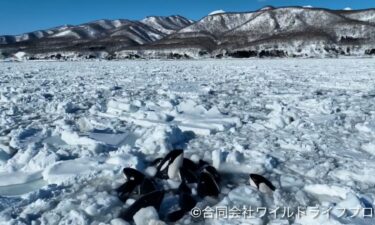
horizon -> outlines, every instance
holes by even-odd
[[[32,2],[25,0],[10,0],[0,4],[7,11],[0,13],[0,35],[18,35],[30,32],[52,28],[64,25],[77,25],[103,19],[112,20],[119,19],[140,20],[149,16],[164,16],[179,15],[192,20],[197,21],[206,16],[210,13],[217,10],[223,10],[226,12],[249,12],[258,10],[266,6],[272,6],[277,8],[284,7],[296,7],[311,6],[314,8],[323,8],[333,10],[341,10],[348,7],[354,10],[361,10],[375,7],[371,0],[364,0],[360,2],[354,2],[351,0],[334,0],[329,2],[325,2],[321,0],[256,0],[249,2],[245,0],[238,0],[231,2],[224,0],[207,0],[203,2],[196,0],[178,2],[175,0],[156,0],[145,5],[143,1],[135,2],[131,1],[111,0],[110,2],[101,0],[82,0],[73,3],[74,0],[66,0],[63,2],[49,2],[45,0],[39,0]],[[70,12],[67,16],[65,12]],[[73,9],[70,5],[74,5]]]

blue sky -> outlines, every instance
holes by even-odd
[[[341,9],[347,7],[355,9],[368,8],[375,8],[375,0],[0,0],[0,35],[11,34],[16,34],[53,27],[65,24],[78,24],[98,19],[116,19],[120,18],[129,19],[141,19],[149,15],[159,15],[164,16],[178,14],[196,20],[201,18],[210,12],[215,10],[222,9],[226,11],[250,11],[258,9],[266,5],[280,6],[301,5],[311,5],[315,7],[323,7],[335,9]]]

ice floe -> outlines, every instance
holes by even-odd
[[[146,164],[176,148],[183,148],[187,158],[197,163],[201,158],[214,166],[223,176],[223,191],[216,200],[206,199],[201,206],[223,206],[238,207],[242,205],[271,208],[276,207],[332,209],[332,216],[307,214],[300,217],[272,217],[245,219],[194,219],[187,215],[179,222],[202,224],[312,224],[375,224],[374,219],[360,215],[353,217],[356,211],[349,209],[342,216],[339,208],[357,208],[368,213],[374,208],[374,144],[375,130],[374,75],[374,59],[369,59],[239,60],[90,62],[40,62],[0,63],[0,224],[128,224],[119,216],[135,199],[123,204],[117,197],[115,191],[123,181],[122,168],[127,167],[140,169],[150,176],[155,175],[155,168]],[[271,195],[249,186],[249,173],[255,173],[267,177],[277,188]],[[137,217],[148,215],[151,224],[162,224],[153,212],[146,210]],[[177,186],[177,182],[165,182],[166,187]]]

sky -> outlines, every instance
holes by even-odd
[[[0,35],[11,35],[49,28],[67,24],[75,25],[99,19],[131,19],[138,20],[151,15],[165,16],[172,15],[181,15],[194,20],[198,20],[214,10],[221,10],[234,12],[249,11],[254,11],[266,5],[279,6],[301,6],[310,5],[316,7],[321,7],[335,9],[342,9],[348,7],[354,9],[375,8],[375,0],[0,0]]]

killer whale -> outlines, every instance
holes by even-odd
[[[132,221],[132,220],[134,216],[140,209],[145,208],[150,206],[154,207],[157,211],[159,211],[161,203],[163,199],[164,195],[164,191],[162,190],[157,190],[142,196],[137,200],[122,213],[120,217],[125,220],[129,222]]]
[[[269,180],[262,176],[257,174],[250,174],[249,177],[250,177],[249,180],[250,185],[256,188],[263,193],[272,193],[276,189],[275,187]]]
[[[158,178],[165,179],[173,179],[178,178],[179,172],[181,167],[183,163],[183,150],[179,149],[177,149],[170,151],[163,159],[158,161],[157,163],[157,171],[156,175]]]
[[[132,168],[124,168],[123,171],[124,174],[127,179],[125,183],[118,188],[117,190],[120,200],[121,200],[125,202],[133,193],[139,195],[147,194],[156,190],[156,185],[152,179],[148,178],[142,173]]]

